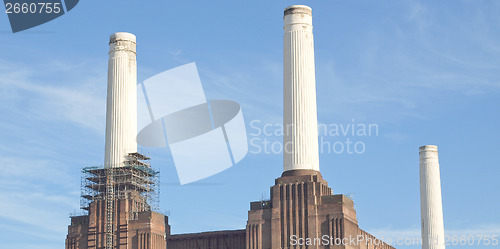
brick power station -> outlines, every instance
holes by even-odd
[[[284,110],[284,171],[270,189],[270,200],[251,202],[246,229],[186,234],[171,234],[167,216],[154,211],[157,202],[158,172],[150,167],[147,157],[138,153],[136,139],[137,130],[136,55],[136,37],[128,33],[115,33],[110,37],[106,130],[105,162],[103,166],[83,168],[82,208],[88,211],[87,215],[71,217],[66,243],[66,249],[272,249],[299,248],[372,249],[393,249],[359,227],[353,202],[349,197],[341,194],[333,195],[331,189],[320,173],[319,164],[314,54],[311,7],[296,5],[284,9]],[[440,188],[432,205],[438,208],[425,209],[440,213]],[[362,237],[364,241],[355,243],[350,239]],[[426,179],[436,179],[424,172]],[[420,165],[426,165],[425,159]],[[435,159],[437,163],[437,146]]]

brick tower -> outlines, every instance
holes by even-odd
[[[129,33],[116,33],[111,35],[108,72],[108,92],[106,118],[106,131],[105,164],[101,166],[84,168],[82,182],[82,209],[86,210],[89,214],[71,217],[66,243],[66,249],[166,249],[166,236],[170,234],[170,229],[167,216],[154,211],[158,198],[157,193],[159,172],[152,169],[149,163],[149,158],[137,152],[136,134],[137,126],[137,92],[136,39],[134,35]]]
[[[246,249],[320,248],[387,249],[392,248],[359,228],[353,201],[344,195],[333,195],[331,190],[319,171],[319,162],[317,120],[314,51],[314,47],[312,27],[312,11],[310,7],[302,5],[293,5],[284,10],[284,68],[283,101],[284,105],[283,174],[275,180],[275,185],[271,187],[271,197],[269,201],[251,202],[246,231]]]

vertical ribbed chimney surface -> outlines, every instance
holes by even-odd
[[[437,146],[431,145],[427,145],[419,147],[420,165],[420,183],[421,205],[422,233],[422,249],[445,249],[445,244],[442,201],[440,175],[438,156],[438,150]]]
[[[136,51],[136,39],[135,35],[128,33],[121,32],[110,35],[110,44],[108,70],[108,80],[106,122],[105,161],[105,167],[118,167],[125,161],[128,154],[137,151],[136,135],[137,133],[137,74]]]
[[[317,126],[317,116],[315,74],[313,30],[312,23],[312,11],[310,7],[302,5],[293,5],[285,9],[284,14],[284,94],[283,98],[284,106],[284,141],[283,145],[284,165],[284,172],[294,170],[312,170],[319,171],[318,133]]]

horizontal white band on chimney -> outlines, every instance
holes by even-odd
[[[312,25],[312,11],[310,7],[302,5],[294,5],[285,9],[284,14],[284,82],[283,86],[284,90],[283,102],[284,106],[284,154],[284,171],[306,169],[319,171],[318,133],[317,126],[316,88],[315,83],[314,44],[313,38]]]
[[[128,153],[137,152],[137,144],[136,140],[137,128],[137,73],[136,50],[136,39],[135,35],[129,33],[119,32],[111,35],[109,45],[110,45],[108,69],[108,82],[107,99],[106,122],[105,161],[105,167],[119,167],[126,159]]]
[[[421,198],[422,240],[422,249],[444,249],[445,245],[442,201],[439,162],[437,146],[431,145],[427,145],[419,147],[420,167],[420,190]]]

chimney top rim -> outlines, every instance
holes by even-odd
[[[284,16],[291,14],[305,14],[312,15],[312,8],[306,5],[292,5],[287,7],[286,7],[284,11]]]
[[[135,43],[136,43],[136,37],[134,34],[126,32],[117,32],[110,35],[110,43],[113,43],[120,40],[123,41],[129,41]]]
[[[438,149],[439,148],[435,145],[424,145],[419,147],[419,151],[423,152],[424,151],[437,151]]]

